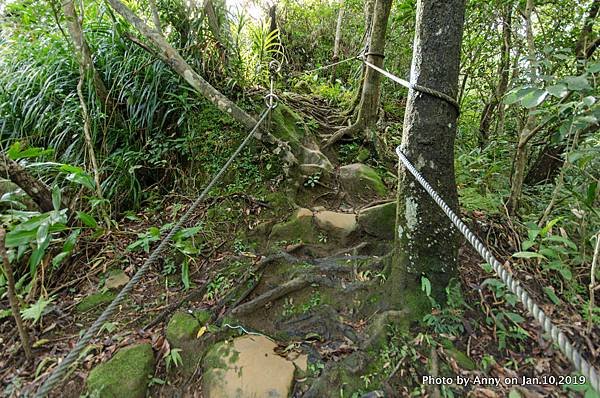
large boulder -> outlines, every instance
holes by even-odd
[[[382,204],[363,209],[357,215],[358,223],[363,230],[370,235],[387,240],[393,240],[395,232],[396,208],[396,202],[391,202]]]
[[[87,380],[87,391],[92,396],[103,398],[119,398],[123,397],[140,398],[145,398],[149,379],[154,373],[155,366],[153,350],[150,344],[140,344],[120,349],[109,361],[96,366],[90,373]]]
[[[366,202],[378,197],[386,197],[387,190],[381,178],[374,169],[366,165],[359,163],[342,166],[339,170],[339,178],[343,189],[350,197],[350,201]]]
[[[337,239],[343,242],[357,229],[356,215],[348,213],[341,213],[330,211],[317,211],[314,217],[317,225],[321,230],[326,231],[328,235]]]
[[[313,243],[317,241],[318,234],[314,225],[313,224],[313,212],[305,208],[299,208],[296,212],[288,221],[274,225],[269,236],[269,241],[281,241],[292,242],[298,240],[300,240],[306,243]]]
[[[219,343],[212,347],[207,353],[203,361],[203,367],[202,392],[206,398],[249,398],[260,397],[285,398],[289,396],[292,388],[295,368],[294,363],[283,358],[273,351],[278,345],[265,336],[247,335],[232,340]]]

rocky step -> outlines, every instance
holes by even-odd
[[[317,207],[312,209],[300,208],[286,221],[273,225],[269,237],[270,242],[283,241],[293,241],[300,240],[306,243],[316,243],[323,240],[323,233],[329,239],[344,244],[353,237],[362,233],[381,239],[390,240],[394,238],[396,207],[395,202],[389,202],[361,209],[358,213],[347,213],[330,211],[322,207]]]

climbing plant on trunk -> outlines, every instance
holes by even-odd
[[[389,282],[392,296],[407,304],[410,299],[411,288],[419,288],[422,275],[431,282],[433,298],[443,302],[446,287],[451,277],[456,275],[457,258],[459,241],[450,221],[404,167],[399,166],[396,231],[396,253]],[[458,113],[457,109],[448,102],[414,90],[410,90],[407,102],[401,146],[403,151],[415,166],[453,209],[457,210],[458,202],[454,170],[454,150]],[[420,0],[417,4],[416,25],[410,82],[456,97],[458,86],[458,78],[465,5],[463,0]]]

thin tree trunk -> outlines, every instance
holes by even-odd
[[[339,62],[339,56],[341,37],[343,16],[344,12],[344,5],[343,0],[340,1],[335,33],[333,54],[332,63]],[[336,66],[333,66],[331,72],[330,83],[334,85],[336,78]]]
[[[249,129],[254,127],[256,120],[217,90],[199,75],[167,41],[156,31],[152,29],[147,25],[123,3],[118,0],[107,0],[114,10],[121,15],[131,24],[148,40],[160,50],[161,59],[190,84],[195,90],[206,98],[215,106]],[[277,145],[277,152],[280,153],[284,161],[288,164],[296,164],[297,160],[290,150],[288,145],[277,138],[265,130],[261,130],[256,133],[255,137],[262,141]]]
[[[586,61],[591,55],[595,49],[594,42],[598,40],[594,38],[593,25],[600,11],[600,0],[594,0],[590,6],[584,20],[583,26],[577,42],[575,48],[576,57],[580,62],[579,68],[581,69]],[[591,52],[590,49],[594,49]]]
[[[490,128],[494,114],[498,111],[498,118],[504,119],[504,106],[502,103],[502,98],[505,94],[507,90],[510,70],[511,32],[512,5],[506,5],[503,11],[502,20],[502,34],[501,57],[498,67],[498,74],[499,78],[498,83],[487,105],[485,106],[480,119],[479,136],[479,143],[480,147],[484,147],[489,142]]]
[[[418,313],[430,308],[429,300],[423,297],[420,288],[421,276],[430,280],[432,296],[439,304],[445,302],[445,289],[451,278],[457,276],[458,236],[449,219],[400,163],[399,172],[396,224],[396,251],[388,283],[392,302],[411,306]],[[456,135],[458,112],[452,105],[440,99],[409,89],[404,122],[401,149],[451,208],[458,210],[458,199],[454,168],[454,143]],[[410,82],[457,97],[465,5],[463,0],[418,0],[417,5],[415,34]]]
[[[520,133],[514,159],[514,169],[511,181],[511,189],[507,205],[509,214],[513,215],[517,213],[520,205],[523,184],[524,180],[528,154],[528,142],[536,128],[536,124],[535,107],[528,110],[526,121],[524,127]],[[526,31],[526,39],[529,58],[530,58],[529,65],[530,80],[532,84],[536,84],[537,72],[536,67],[532,60],[535,59],[535,48],[531,16],[535,5],[533,0],[527,0],[524,16]]]
[[[103,104],[108,107],[112,107],[112,103],[109,97],[107,89],[100,75],[94,66],[90,49],[84,36],[82,28],[82,16],[78,16],[75,6],[74,0],[64,0],[62,4],[64,13],[67,21],[68,30],[80,65],[85,69],[86,73],[90,73],[92,77],[95,90],[98,97]]]
[[[24,192],[28,194],[31,198],[38,206],[42,212],[52,211],[54,209],[52,201],[52,194],[50,188],[41,181],[34,177],[23,167],[16,162],[10,159],[4,154],[4,153],[0,153],[0,174],[3,176],[8,176],[10,180],[21,188]]]
[[[2,259],[4,271],[7,281],[7,294],[15,322],[19,333],[25,356],[28,361],[32,359],[33,355],[31,350],[29,334],[23,322],[20,311],[19,301],[16,294],[14,275],[6,250],[5,243],[5,237],[6,233],[4,228],[0,227],[0,255]]]
[[[361,98],[357,120],[353,125],[343,128],[334,133],[326,142],[325,147],[330,146],[346,135],[353,135],[364,130],[367,139],[371,140],[375,139],[373,129],[377,119],[381,87],[381,74],[371,68],[366,68],[365,75],[362,87]],[[391,8],[392,0],[376,0],[372,28],[366,57],[367,61],[381,68],[383,64],[387,24]]]
[[[160,19],[156,2],[156,0],[149,0],[149,4],[151,11],[152,16],[154,25],[156,30],[162,35],[162,30],[161,26]]]

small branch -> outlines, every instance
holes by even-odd
[[[590,333],[592,329],[593,311],[595,304],[595,283],[596,285],[595,276],[596,267],[598,260],[598,256],[600,248],[600,232],[596,234],[596,244],[592,262],[590,274],[590,283],[588,287],[590,296],[588,310],[589,310],[588,325],[588,333]]]
[[[33,355],[31,349],[29,336],[22,319],[19,307],[19,303],[16,294],[14,276],[5,246],[5,237],[6,233],[4,229],[0,226],[0,255],[2,258],[4,271],[7,280],[8,294],[9,301],[17,327],[25,354],[25,356],[28,361],[32,359]]]

